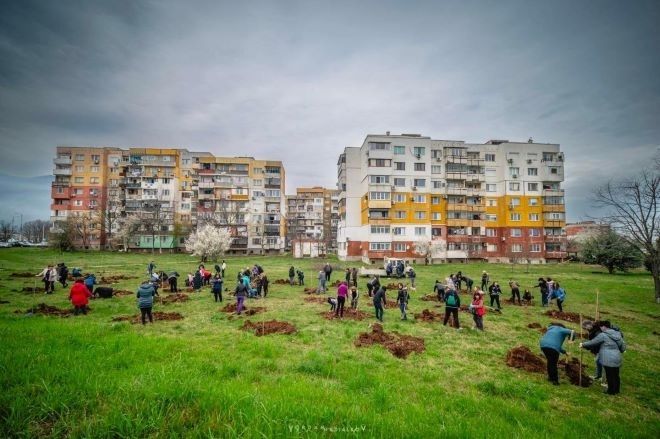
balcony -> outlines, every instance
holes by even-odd
[[[71,176],[72,174],[71,169],[69,168],[57,168],[53,170],[53,174],[57,176],[62,175],[67,176]]]
[[[549,189],[543,188],[542,193],[543,196],[564,196],[564,189]]]
[[[71,191],[69,187],[53,187],[51,193],[51,198],[56,199],[69,199],[71,196]]]
[[[210,189],[214,188],[215,184],[214,182],[199,182],[198,185],[199,188],[204,189]]]
[[[72,160],[70,156],[66,157],[58,157],[53,160],[53,163],[56,165],[70,165],[72,164]]]
[[[562,204],[558,205],[548,205],[544,204],[542,207],[542,212],[557,212],[561,213],[565,212],[565,205]]]

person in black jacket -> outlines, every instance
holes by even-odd
[[[497,303],[497,310],[501,309],[500,300],[500,296],[502,292],[500,287],[497,281],[494,281],[488,289],[490,297],[490,305],[492,308],[494,303]]]
[[[384,305],[386,305],[386,288],[382,286],[379,286],[378,290],[374,293],[373,298],[373,302],[375,309],[376,317],[379,321],[383,322],[384,310]]]
[[[541,293],[542,305],[543,307],[547,307],[549,302],[548,298],[549,294],[549,287],[547,282],[544,278],[540,277],[538,279],[538,285],[534,286],[536,288],[540,288]]]

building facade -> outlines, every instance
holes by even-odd
[[[295,195],[287,195],[287,248],[291,248],[295,255],[305,256],[314,254],[321,255],[336,251],[338,216],[338,200],[339,190],[319,187],[297,188]],[[300,251],[295,251],[297,246]]]
[[[388,257],[449,262],[475,260],[542,263],[566,258],[564,190],[564,157],[557,144],[492,140],[484,144],[469,144],[462,141],[436,140],[416,134],[387,135],[367,135],[361,147],[347,147],[338,159],[338,183],[339,195],[338,256],[344,260],[361,260],[368,264]]]
[[[279,161],[259,160],[249,157],[227,158],[217,157],[205,152],[191,152],[185,149],[74,147],[57,146],[52,190],[51,219],[54,234],[65,226],[74,228],[77,246],[94,249],[117,247],[117,243],[112,238],[120,231],[123,221],[130,217],[139,219],[139,228],[123,243],[128,249],[147,250],[178,249],[184,246],[185,239],[198,224],[209,222],[229,228],[234,238],[229,253],[264,253],[283,251],[285,225],[283,220],[285,177],[284,168]]]

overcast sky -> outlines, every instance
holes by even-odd
[[[433,138],[482,143],[492,138],[559,143],[566,156],[565,184],[568,221],[586,220],[592,211],[587,199],[594,184],[637,172],[659,150],[660,138],[660,2],[656,0],[485,1],[326,1],[138,1],[49,1],[3,0],[0,6],[0,174],[29,177],[52,174],[55,146],[179,147],[226,156],[244,155],[283,161],[287,175],[287,194],[302,186],[336,187],[336,159],[346,146],[360,146],[367,133],[419,133]],[[49,187],[4,210],[1,219],[21,212],[26,220],[49,217]],[[8,180],[0,202],[26,188]]]

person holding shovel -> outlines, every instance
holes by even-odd
[[[551,323],[548,328],[547,331],[540,341],[540,347],[547,360],[547,365],[548,381],[552,382],[553,385],[559,385],[558,376],[558,363],[560,353],[568,355],[562,346],[565,339],[569,337],[569,343],[572,343],[575,338],[575,331],[568,329],[561,323]]]

